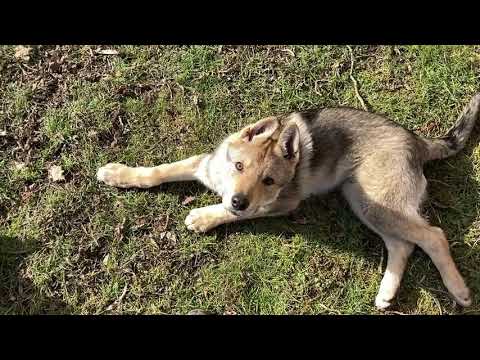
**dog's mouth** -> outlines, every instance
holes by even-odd
[[[241,215],[240,212],[232,209],[228,208],[228,211],[234,215],[236,216],[240,216]]]
[[[248,209],[243,211],[238,211],[231,208],[227,208],[228,211],[235,216],[239,217],[242,216],[246,216],[250,215],[256,211]]]

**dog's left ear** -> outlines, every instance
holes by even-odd
[[[250,142],[254,142],[260,140],[262,141],[272,136],[279,127],[279,123],[276,117],[267,117],[255,123],[244,128],[240,133],[240,137],[246,141]]]
[[[277,150],[285,159],[292,160],[298,160],[299,155],[299,151],[300,137],[299,130],[296,124],[292,123],[287,126],[280,134],[277,144]]]

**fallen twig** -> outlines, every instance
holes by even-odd
[[[408,315],[408,314],[400,312],[401,311],[386,311],[385,314],[389,314],[402,315]]]
[[[362,108],[366,111],[368,111],[368,109],[364,101],[359,92],[358,87],[358,83],[353,74],[354,60],[352,48],[348,45],[347,44],[348,51],[349,49],[351,62],[349,77],[353,83],[355,94],[357,98],[361,104]]]
[[[124,288],[121,295],[120,296],[116,301],[107,307],[106,311],[110,311],[113,310],[114,306],[116,306],[118,307],[121,303],[127,292],[128,285],[127,283],[124,287]]]

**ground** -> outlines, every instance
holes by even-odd
[[[462,107],[480,87],[480,46],[352,46],[353,68],[348,47],[342,46],[182,46],[176,47],[144,46],[32,46],[27,50],[10,46],[0,47],[0,314],[66,313],[71,314],[185,314],[197,308],[215,314],[377,314],[373,303],[387,259],[382,241],[356,219],[338,193],[307,201],[293,217],[259,220],[223,226],[203,236],[187,232],[183,222],[190,209],[218,202],[216,196],[194,183],[170,184],[149,190],[122,190],[102,185],[95,180],[96,169],[110,161],[149,166],[212,150],[225,135],[260,117],[294,110],[337,105],[362,107],[349,71],[358,83],[358,93],[370,110],[384,114],[409,129],[426,136],[441,136],[454,122]],[[451,301],[431,260],[418,249],[413,253],[399,294],[390,313],[419,314],[480,313],[480,149],[477,135],[457,157],[429,164],[426,168],[430,196],[424,211],[432,223],[445,229],[456,261],[474,295],[473,305],[464,311]],[[53,166],[61,166],[65,179],[48,176]]]

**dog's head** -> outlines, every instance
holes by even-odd
[[[268,205],[275,201],[283,188],[293,179],[299,158],[299,145],[300,137],[298,128],[294,123],[288,124],[282,128],[278,119],[274,117],[268,117],[248,126],[234,134],[227,140],[225,178],[223,197],[222,202],[225,208],[237,215],[248,215],[257,211],[260,207]]]

